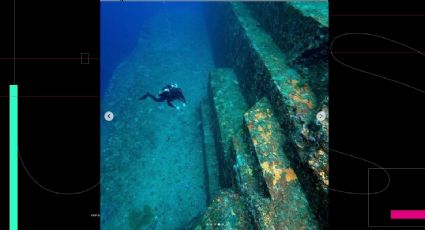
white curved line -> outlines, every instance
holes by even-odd
[[[376,192],[353,192],[336,189],[335,189],[328,187],[329,190],[333,191],[338,192],[355,195],[369,195],[378,194],[383,192],[389,188],[391,181],[388,171],[384,168],[377,164],[373,162],[360,157],[354,156],[340,151],[328,148],[328,150],[350,157],[360,160],[364,161],[373,165],[381,169],[386,173],[388,180],[387,185],[382,189]]]
[[[78,195],[89,191],[93,189],[98,186],[101,182],[102,179],[94,185],[85,189],[81,191],[73,192],[61,192],[55,191],[46,187],[42,185],[34,178],[26,167],[22,158],[20,154],[19,149],[18,152],[19,158],[27,174],[33,181],[35,183],[40,187],[45,190],[52,193],[60,195]]]
[[[418,53],[424,56],[425,56],[425,53],[422,52],[404,44],[388,38],[378,35],[366,33],[345,33],[337,36],[333,38],[333,39],[330,46],[330,53],[333,59],[339,63],[351,69],[353,69],[363,73],[369,74],[376,77],[389,81],[399,84],[417,91],[421,93],[425,94],[425,91],[422,90],[405,83],[385,77],[377,74],[360,69],[349,65],[343,62],[336,58],[333,52],[333,45],[335,41],[336,40],[341,37],[345,36],[354,35],[359,35],[377,37],[400,45]]]

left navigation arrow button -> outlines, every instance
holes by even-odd
[[[105,113],[104,116],[105,120],[108,121],[112,121],[114,117],[114,114],[111,112],[109,111]]]

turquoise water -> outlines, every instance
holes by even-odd
[[[126,23],[104,22],[102,29],[104,34],[119,34],[124,44],[120,44],[118,39],[111,41],[103,47],[106,51],[102,57],[103,66],[116,65],[112,70],[102,72],[103,89],[102,112],[111,111],[115,116],[113,121],[109,122],[102,119],[101,130],[102,151],[101,156],[102,181],[101,186],[101,229],[181,229],[206,210],[206,198],[200,125],[199,107],[201,99],[206,98],[208,74],[214,67],[210,44],[203,16],[199,4],[189,3],[172,4],[168,3],[137,3],[137,7],[143,8],[139,14],[132,12],[128,13],[125,7],[108,12],[118,21],[124,14],[127,23],[137,24],[138,32],[129,34],[130,38],[123,35],[119,27]],[[148,91],[154,94],[168,83],[177,83],[183,89],[188,105],[181,111],[168,107],[166,103],[156,103],[151,100],[138,101],[138,98]],[[151,13],[144,15],[147,6]],[[113,48],[117,54],[111,51],[113,45],[118,46]],[[134,10],[135,4],[128,3]],[[141,20],[136,23],[132,20]]]

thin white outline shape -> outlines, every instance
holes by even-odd
[[[368,228],[384,228],[382,227],[389,228],[424,228],[425,226],[413,226],[415,225],[409,226],[405,226],[399,225],[401,226],[391,225],[370,225],[370,198],[368,194]],[[397,170],[399,169],[404,170],[408,169],[409,170],[424,170],[425,168],[386,168],[384,169],[393,170]],[[370,177],[369,174],[371,169],[380,169],[378,168],[368,168],[368,190],[370,185],[369,181]]]
[[[405,44],[396,41],[379,35],[367,33],[357,33],[351,32],[353,33],[344,33],[337,36],[333,38],[331,42],[330,49],[330,53],[333,59],[342,65],[351,69],[359,71],[359,72],[369,74],[376,77],[389,81],[396,83],[417,91],[421,93],[425,94],[425,91],[422,90],[402,82],[385,77],[374,73],[370,72],[348,65],[336,58],[333,52],[333,46],[335,41],[339,38],[344,36],[355,35],[370,36],[380,38],[397,44],[416,52],[421,55],[425,56],[425,53],[422,52]],[[387,174],[388,182],[385,188],[380,191],[371,193],[369,191],[365,193],[357,192],[349,192],[341,190],[335,189],[329,187],[328,189],[332,191],[344,193],[349,194],[359,195],[363,195],[378,194],[385,191],[389,187],[391,182],[389,174],[384,168],[375,163],[362,158],[351,155],[340,151],[334,150],[329,148],[328,150],[347,156],[367,162],[372,164],[383,170]]]
[[[371,193],[370,193],[368,188],[368,192],[353,192],[336,189],[334,189],[330,187],[328,187],[328,189],[335,192],[339,192],[348,194],[353,195],[373,195],[381,193],[388,189],[391,183],[391,180],[388,171],[384,168],[377,164],[371,161],[367,160],[363,158],[354,156],[340,151],[328,148],[328,150],[347,156],[360,160],[361,160],[376,166],[380,169],[381,169],[386,173],[388,180],[388,181],[385,187],[379,191]]]
[[[91,190],[99,185],[102,179],[101,179],[94,185],[81,191],[75,192],[58,192],[48,188],[40,184],[30,173],[26,167],[18,149],[18,155],[21,162],[28,176],[39,186],[45,190],[52,193],[60,195],[78,195],[87,192]],[[15,0],[13,2],[13,70],[14,84],[16,84],[16,33],[16,5]]]
[[[388,38],[378,35],[366,33],[345,33],[337,36],[333,38],[333,39],[330,46],[330,53],[333,59],[344,66],[345,66],[351,69],[356,70],[363,73],[369,74],[376,77],[389,81],[402,85],[417,91],[421,93],[425,94],[425,91],[422,90],[405,83],[385,77],[377,74],[360,69],[346,64],[335,57],[335,56],[332,49],[335,41],[336,40],[341,37],[346,36],[353,35],[357,35],[370,36],[380,38],[397,44],[416,52],[421,55],[425,56],[425,53],[422,52],[404,44]]]
[[[26,167],[18,149],[18,152],[19,158],[27,174],[33,181],[34,182],[43,189],[49,192],[60,195],[78,195],[89,191],[93,189],[99,185],[101,183],[102,179],[101,179],[94,185],[83,190],[75,192],[58,192],[48,188],[42,185],[31,175],[29,171]]]

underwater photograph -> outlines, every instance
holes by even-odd
[[[101,125],[101,187],[100,214],[102,230],[123,230],[256,229],[328,229],[329,146],[328,39],[328,1],[282,1],[278,2],[101,2]]]

